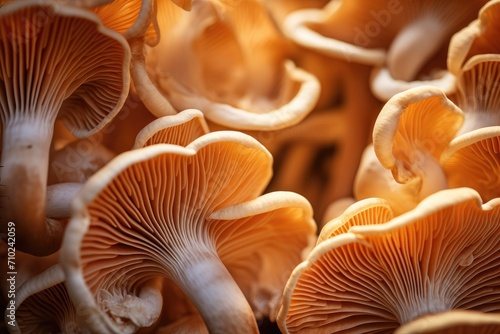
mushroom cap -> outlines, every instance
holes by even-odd
[[[446,39],[473,19],[475,14],[487,0],[471,1],[466,3],[462,1],[449,1],[445,4],[432,1],[389,1],[385,0],[365,2],[361,1],[332,0],[322,9],[304,9],[293,12],[286,18],[283,26],[284,32],[287,36],[300,45],[331,56],[368,65],[380,66],[387,62],[391,62],[390,57],[392,44],[405,29],[415,23],[431,23],[434,27],[438,26],[440,30],[435,37],[442,34]]]
[[[308,259],[296,267],[285,288],[282,307],[278,315],[278,324],[284,333],[352,332],[361,333],[372,333],[378,331],[393,331],[398,327],[424,315],[456,309],[475,310],[481,312],[498,312],[500,308],[499,282],[497,273],[500,266],[500,242],[497,236],[500,229],[500,198],[483,204],[478,193],[471,188],[458,188],[440,191],[424,199],[415,209],[386,222],[352,226],[349,232],[333,237],[318,244],[309,255]]]
[[[272,158],[265,148],[250,136],[230,131],[219,131],[202,136],[185,147],[165,144],[156,144],[121,154],[90,178],[73,201],[74,213],[66,231],[62,247],[61,261],[65,270],[70,294],[74,304],[88,311],[87,324],[95,329],[104,326],[116,329],[118,325],[111,314],[103,312],[103,302],[114,296],[136,295],[144,281],[152,277],[163,276],[175,280],[184,263],[200,260],[204,253],[212,253],[222,261],[248,300],[257,316],[263,315],[272,317],[277,307],[287,275],[313,245],[316,231],[310,204],[301,196],[291,193],[272,193],[260,196],[272,175]],[[120,315],[122,323],[130,324],[125,315]]]
[[[459,136],[452,140],[448,147],[444,152],[441,158],[441,164],[447,176],[448,182],[450,188],[469,187],[478,191],[484,201],[488,201],[492,199],[500,196],[500,126],[481,128]]]
[[[296,43],[302,46],[330,56],[336,57],[369,65],[381,65],[385,62],[386,52],[382,46],[383,45],[371,44],[365,47],[355,43],[355,36],[352,27],[364,26],[369,12],[365,8],[361,11],[361,6],[356,6],[355,1],[346,1],[337,0],[329,2],[326,6],[321,9],[301,9],[293,12],[287,16],[283,24],[283,28],[285,35]],[[333,35],[336,31],[340,34],[336,39]],[[377,39],[369,42],[380,41]]]
[[[141,38],[144,37],[146,44],[153,46],[157,44],[159,40],[159,35],[158,26],[156,18],[156,0],[115,0],[106,5],[93,8],[93,10],[101,19],[104,25],[122,34],[127,39]]]
[[[140,148],[156,144],[171,144],[183,146],[186,146],[199,137],[209,132],[209,128],[205,121],[203,113],[201,111],[194,109],[187,109],[177,114],[158,118],[150,123],[137,134],[135,143],[132,149]]]
[[[455,310],[451,311],[425,316],[398,328],[394,334],[408,334],[412,333],[419,334],[479,334],[491,334],[498,333],[500,329],[500,318],[499,314],[484,313],[466,310]]]
[[[456,104],[464,111],[465,121],[459,133],[462,134],[472,130],[484,127],[500,125],[500,100],[498,97],[500,93],[500,84],[498,79],[500,72],[500,54],[487,54],[483,55],[476,55],[469,59],[457,76],[457,85]]]
[[[1,51],[3,55],[0,59],[3,64],[0,76],[3,83],[0,93],[0,105],[3,120],[14,117],[14,111],[49,119],[61,118],[76,137],[89,136],[98,131],[118,113],[128,94],[130,80],[129,75],[130,52],[126,40],[119,34],[104,27],[97,16],[86,10],[59,5],[55,2],[41,3],[35,0],[10,2],[0,8]],[[26,31],[28,26],[37,28],[32,31]],[[40,25],[40,18],[44,24]]]
[[[177,110],[192,108],[202,110],[208,120],[232,129],[245,130],[276,130],[298,123],[311,112],[320,97],[320,84],[314,76],[298,67],[292,62],[290,49],[287,45],[288,41],[279,34],[263,4],[258,1],[229,2],[202,1],[195,2],[191,12],[185,12],[166,2],[159,5],[159,23],[162,30],[169,32],[162,35],[159,45],[153,48],[148,48],[146,59],[151,76],[159,88]]]
[[[16,295],[15,326],[8,326],[10,333],[32,333],[47,332],[80,333],[81,328],[77,320],[76,312],[66,290],[64,283],[64,272],[58,263],[22,284],[18,289]],[[9,310],[6,310],[5,314],[7,324],[11,318],[8,318]]]
[[[450,41],[447,63],[447,67],[453,74],[457,75],[461,72],[462,68],[467,61],[475,55],[484,54],[496,54],[500,53],[500,45],[498,33],[500,29],[500,1],[496,0],[492,0],[485,3],[479,12],[478,18],[470,23],[469,25],[453,35]]]
[[[317,245],[322,242],[335,236],[347,233],[352,226],[361,226],[367,224],[371,224],[384,223],[392,219],[394,215],[389,203],[385,199],[373,197],[361,200],[352,204],[339,216],[327,222],[320,232],[317,242]]]
[[[409,81],[395,79],[391,74],[388,68],[384,67],[378,67],[373,70],[370,82],[370,88],[373,94],[381,101],[387,101],[395,95],[409,89],[421,86],[433,86],[443,91],[447,95],[454,93],[456,90],[456,77],[450,72],[444,70],[436,72],[433,77],[419,80]]]
[[[440,156],[463,123],[463,112],[449,100],[441,90],[431,86],[423,86],[399,93],[389,100],[382,109],[375,123],[373,131],[373,145],[376,156],[384,167],[391,170],[397,182],[404,183],[414,178],[415,174],[414,169],[420,167],[429,157],[438,161]]]

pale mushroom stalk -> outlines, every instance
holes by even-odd
[[[183,290],[197,308],[205,323],[210,333],[258,333],[258,327],[252,310],[247,300],[227,269],[218,256],[215,251],[208,250],[202,251],[197,257],[193,256],[194,249],[186,249],[189,253],[182,261],[184,267],[182,271],[178,271],[174,273],[176,282]]]
[[[62,233],[62,227],[45,225],[45,210],[48,167],[48,157],[52,135],[54,121],[46,119],[26,118],[28,119],[1,120],[4,125],[2,142],[1,173],[2,182],[1,193],[8,203],[5,208],[4,222],[9,221],[16,223],[16,239],[18,245],[25,245],[24,251],[34,254],[48,254],[56,250],[59,244]],[[1,232],[6,234],[7,224],[2,224]]]
[[[387,62],[390,72],[395,79],[409,81],[414,80],[420,70],[423,66],[446,42],[448,31],[442,28],[441,23],[428,17],[424,17],[414,21],[403,29],[396,37],[389,48],[387,56]]]

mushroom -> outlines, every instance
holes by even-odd
[[[157,44],[159,39],[156,18],[156,0],[115,0],[106,5],[95,7],[93,10],[101,19],[104,25],[122,34],[127,40],[131,40],[139,38],[143,38],[148,45],[153,45]]]
[[[498,41],[498,32],[500,28],[499,24],[500,6],[500,1],[496,0],[489,0],[480,10],[477,18],[468,25],[453,35],[450,41],[447,62],[447,67],[453,74],[457,75],[461,72],[464,65],[475,55],[490,54],[500,54],[500,44]]]
[[[4,4],[0,9],[1,22],[0,26],[2,57],[0,100],[2,123],[2,180],[4,184],[1,194],[9,199],[3,219],[16,222],[16,248],[37,255],[48,254],[58,249],[63,228],[59,225],[45,224],[45,211],[48,159],[54,124],[57,117],[63,118],[74,135],[78,137],[89,136],[100,129],[116,115],[127,96],[129,81],[128,71],[130,55],[127,43],[120,35],[102,26],[96,16],[82,9],[61,6],[53,2],[42,4],[38,1],[22,1]],[[6,224],[2,224],[1,232],[5,233]]]
[[[484,127],[495,126],[500,126],[500,99],[498,98],[500,94],[500,54],[487,54],[485,55],[477,55],[468,60],[458,75],[457,91],[454,97],[458,106],[464,111],[465,119],[464,123],[459,132],[461,134]]]
[[[296,267],[285,288],[283,303],[278,315],[278,323],[283,333],[331,333],[344,332],[355,333],[393,332],[400,326],[427,315],[458,309],[491,313],[500,311],[500,301],[498,271],[500,267],[500,242],[497,236],[500,231],[500,199],[498,198],[483,204],[478,193],[471,188],[458,188],[439,191],[423,200],[415,209],[386,222],[379,221],[376,215],[369,216],[362,226],[352,226],[347,233],[336,235],[319,243],[309,255],[307,260]]]
[[[361,226],[367,224],[385,223],[393,218],[394,214],[388,202],[381,198],[377,198],[373,197],[358,201],[355,202],[348,206],[342,214],[326,223],[324,227],[321,230],[317,240],[317,245],[322,242],[335,236],[347,233],[352,226]]]
[[[454,77],[446,72],[445,59],[441,60],[439,69],[426,74],[429,78],[422,79],[420,75],[426,64],[434,57],[438,56],[453,34],[471,21],[486,0],[464,2],[458,1],[449,1],[445,4],[438,4],[432,1],[371,1],[369,9],[363,1],[351,1],[333,0],[322,9],[308,9],[295,11],[287,17],[284,24],[284,32],[298,44],[335,57],[368,65],[375,66],[371,87],[378,98],[385,101],[395,93],[423,84],[436,86],[448,93],[454,90]]]
[[[192,108],[202,110],[207,119],[231,129],[246,130],[272,130],[281,129],[298,123],[313,109],[319,97],[320,89],[319,82],[314,76],[295,66],[290,57],[288,42],[279,34],[263,4],[259,1],[252,0],[239,2],[195,1],[191,12],[185,12],[167,2],[159,3],[158,10],[160,28],[163,33],[159,44],[153,48],[148,48],[146,60],[152,80],[177,110]]]
[[[12,313],[8,308],[5,312],[5,320],[10,333],[12,334],[23,333],[38,333],[42,332],[51,333],[84,333],[83,329],[77,319],[76,311],[67,293],[64,283],[64,273],[60,265],[56,264],[22,284],[20,288],[16,291],[15,308]],[[9,315],[15,315],[10,318]]]
[[[447,176],[448,184],[450,188],[469,187],[474,189],[479,192],[484,202],[500,196],[500,159],[499,155],[500,149],[500,126],[482,128],[478,129],[459,136],[453,139],[441,157],[441,165]]]
[[[398,328],[394,334],[470,334],[492,334],[497,333],[500,329],[500,319],[499,314],[494,314],[465,310],[454,310],[425,316]]]
[[[135,143],[132,149],[140,148],[156,144],[171,144],[183,146],[186,146],[199,137],[209,132],[208,126],[206,123],[202,112],[195,109],[187,109],[175,115],[161,117],[153,121],[141,130],[136,137]]]
[[[431,86],[422,86],[397,94],[387,102],[379,114],[374,126],[373,135],[373,151],[369,148],[365,151],[363,160],[356,176],[355,187],[355,195],[357,199],[369,197],[381,197],[389,200],[394,210],[399,214],[412,208],[425,197],[434,192],[448,187],[446,177],[439,163],[440,157],[462,124],[463,120],[463,112],[446,97],[442,91]],[[387,173],[383,169],[390,171],[392,176]]]
[[[86,325],[93,331],[127,333],[152,324],[157,318],[162,304],[160,291],[151,287],[145,291],[143,283],[162,276],[174,281],[198,309],[209,331],[214,333],[257,332],[256,317],[268,316],[274,318],[285,281],[291,271],[313,245],[316,231],[309,202],[299,195],[287,192],[275,192],[260,196],[270,179],[272,159],[268,151],[252,137],[233,131],[220,131],[206,134],[185,146],[158,144],[122,153],[91,177],[73,200],[73,214],[65,233],[61,254],[61,262],[65,272],[68,291],[75,306],[85,314]]]

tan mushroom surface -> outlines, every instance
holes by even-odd
[[[482,312],[459,310],[450,311],[426,316],[413,321],[397,329],[394,334],[482,334],[494,334],[500,332],[500,314],[480,313]]]
[[[453,73],[458,75],[464,66],[472,56],[486,54],[500,54],[499,32],[500,28],[500,1],[496,0],[491,0],[486,2],[479,12],[477,18],[466,27],[454,34],[450,41],[447,63],[448,69]]]
[[[319,97],[320,87],[318,80],[312,75],[297,67],[290,58],[289,42],[280,34],[262,3],[254,0],[233,2],[215,1],[194,1],[191,11],[186,12],[167,1],[158,3],[158,18],[161,35],[160,43],[155,47],[147,49],[146,61],[151,79],[177,111],[192,108],[202,110],[207,119],[231,129],[248,130],[272,130],[281,129],[299,122],[313,109]]]
[[[16,293],[14,317],[10,318],[10,311],[8,308],[5,313],[5,318],[10,334],[25,333],[60,333],[71,334],[84,333],[84,329],[80,326],[76,312],[68,295],[64,282],[64,272],[60,266],[56,264],[29,280],[19,287]]]
[[[499,198],[483,203],[478,193],[471,188],[458,188],[440,191],[426,198],[415,209],[382,224],[374,215],[362,226],[352,226],[349,231],[320,242],[309,255],[308,259],[295,268],[285,288],[283,304],[278,315],[278,323],[283,333],[392,333],[399,327],[426,315],[459,309],[490,313],[500,311],[499,279],[497,274],[500,267],[500,242],[497,237],[500,228],[498,217],[500,210]]]
[[[288,192],[277,192],[261,195],[271,176],[271,155],[252,137],[237,132],[221,131],[204,135],[185,147],[165,144],[156,144],[121,154],[90,178],[73,201],[74,213],[66,231],[61,253],[61,261],[66,274],[68,291],[76,307],[84,312],[86,324],[94,331],[127,333],[153,324],[158,318],[162,303],[161,291],[148,283],[159,277],[165,277],[174,281],[194,304],[211,332],[258,332],[256,319],[263,316],[274,317],[288,273],[299,263],[315,241],[315,226],[310,205],[302,196]]]
[[[103,6],[96,6],[93,10],[100,18],[105,26],[122,34],[128,40],[139,38],[143,38],[148,45],[154,45],[159,41],[158,28],[156,20],[156,4],[157,0],[115,0],[108,4]]]
[[[463,110],[465,117],[464,123],[459,132],[461,134],[484,127],[495,126],[500,126],[500,54],[487,54],[473,56],[462,68],[460,72],[457,76],[457,91],[454,97],[457,105]]]
[[[495,198],[500,197],[500,126],[481,128],[464,134],[453,139],[441,157],[441,164],[447,176],[448,184],[450,188],[464,187],[469,187],[478,191],[485,202]]]
[[[1,63],[0,107],[3,127],[2,136],[2,180],[4,184],[1,195],[10,199],[3,219],[16,222],[18,228],[16,237],[18,249],[35,254],[48,254],[58,249],[63,228],[56,224],[46,224],[45,211],[48,159],[54,124],[57,117],[64,119],[69,129],[78,137],[88,136],[96,132],[112,119],[119,110],[128,93],[130,52],[126,41],[118,34],[104,27],[96,16],[83,9],[62,6],[54,2],[42,4],[38,1],[21,1],[4,4],[0,9]],[[26,30],[27,25],[36,26],[40,17],[46,17],[45,24],[39,26],[34,32]],[[4,233],[6,224],[1,225]]]
[[[132,149],[140,148],[156,144],[171,144],[183,146],[186,146],[199,137],[209,132],[208,126],[201,111],[194,109],[187,109],[175,115],[161,117],[151,122],[138,133],[133,147]]]
[[[388,202],[381,198],[377,198],[373,197],[358,201],[350,205],[337,217],[327,222],[321,230],[316,245],[335,236],[347,233],[352,226],[361,226],[367,224],[385,223],[394,217],[393,212]]]
[[[440,157],[461,126],[464,118],[462,111],[438,89],[431,86],[424,86],[405,91],[396,95],[387,102],[382,109],[375,123],[373,131],[373,151],[370,147],[365,151],[355,182],[355,195],[357,199],[372,197],[381,197],[389,200],[394,210],[399,214],[413,207],[429,194],[448,187],[446,176],[439,163]],[[391,171],[392,176],[386,172]]]
[[[452,35],[465,26],[476,17],[476,13],[486,1],[485,0],[464,2],[458,1],[450,1],[443,3],[432,1],[371,1],[368,6],[364,1],[352,1],[332,0],[322,9],[305,9],[294,12],[287,17],[284,24],[284,30],[288,37],[300,45],[331,56],[369,65],[376,66],[373,76],[372,88],[375,95],[385,102],[393,94],[422,84],[433,85],[451,92],[454,90],[453,77],[446,73],[446,59],[438,60],[439,65],[423,77],[422,70],[436,57],[444,53],[439,50],[446,47]]]

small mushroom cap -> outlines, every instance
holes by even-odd
[[[171,144],[183,146],[186,146],[199,137],[209,132],[209,128],[205,121],[203,113],[201,111],[194,109],[187,109],[174,115],[161,117],[155,120],[142,129],[138,134],[133,149],[134,149],[156,144]]]
[[[127,42],[120,34],[104,27],[97,16],[86,10],[59,5],[55,2],[41,3],[35,0],[9,2],[0,8],[2,38],[0,46],[4,55],[1,59],[3,64],[0,76],[5,86],[0,93],[0,104],[2,113],[11,115],[15,110],[20,110],[27,114],[36,113],[38,117],[54,119],[58,116],[64,120],[67,127],[78,137],[90,136],[99,130],[117,114],[127,97],[130,81],[129,74],[130,52]],[[30,22],[39,22],[40,17],[44,17],[47,22],[38,29],[35,36],[27,36],[23,24]]]
[[[368,198],[356,202],[352,204],[339,216],[333,219],[326,224],[321,231],[318,238],[317,243],[318,244],[335,236],[349,232],[350,227],[355,226],[361,226],[367,224],[385,223],[394,217],[393,212],[389,204],[385,199],[379,198]]]
[[[435,87],[423,86],[399,93],[389,100],[382,109],[375,123],[373,131],[373,145],[376,156],[384,167],[391,170],[396,181],[403,183],[407,182],[414,177],[414,168],[419,168],[419,164],[423,164],[427,158],[439,159],[440,155],[457,132],[463,121],[463,112],[447,98],[444,93]]]
[[[467,309],[483,312],[500,312],[497,272],[500,266],[500,242],[497,237],[500,227],[498,216],[500,212],[500,198],[483,204],[478,193],[471,188],[458,188],[440,191],[424,199],[415,209],[381,224],[366,224],[362,226],[352,226],[349,232],[328,239],[318,244],[309,255],[308,259],[295,268],[285,289],[282,307],[278,315],[278,323],[283,333],[330,333],[343,332],[372,333],[378,331],[393,331],[400,326],[427,314],[438,313],[454,309]]]
[[[469,187],[478,191],[484,201],[488,201],[500,196],[500,126],[488,127],[475,130],[459,136],[452,140],[448,147],[444,152],[441,158],[441,164],[447,176],[448,182],[450,188],[464,187]]]
[[[490,313],[484,313],[466,310],[455,310],[451,311],[425,316],[398,328],[394,334],[494,334],[500,332],[500,314]]]
[[[17,290],[16,295],[15,326],[8,326],[10,333],[35,333],[46,332],[81,333],[82,328],[80,326],[77,319],[76,312],[66,290],[64,283],[64,272],[58,263],[22,284]],[[5,313],[6,319],[6,324],[10,321],[8,308]]]
[[[453,74],[457,75],[461,72],[462,68],[467,61],[475,55],[486,54],[500,54],[500,44],[498,34],[500,30],[500,1],[496,0],[492,0],[485,3],[479,12],[478,18],[470,23],[469,25],[453,35],[450,41],[447,63],[447,67]]]

